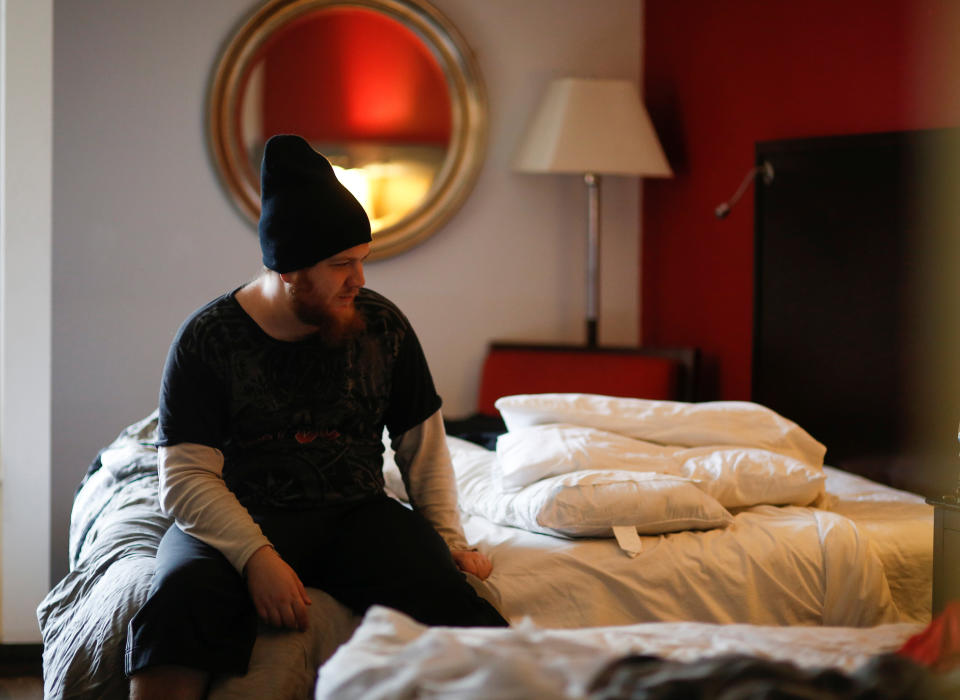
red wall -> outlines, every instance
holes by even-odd
[[[748,191],[724,221],[714,219],[713,207],[731,196],[754,161],[755,141],[960,125],[960,2],[943,0],[645,0],[645,100],[676,176],[669,180],[646,180],[643,185],[642,329],[644,345],[696,345],[704,355],[705,398],[749,399],[753,296],[753,189]]]

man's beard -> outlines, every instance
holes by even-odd
[[[340,313],[336,313],[326,305],[310,298],[312,287],[301,285],[292,285],[289,289],[289,296],[294,314],[299,321],[317,328],[316,335],[321,338],[326,345],[337,347],[361,333],[365,328],[365,320],[353,304]]]

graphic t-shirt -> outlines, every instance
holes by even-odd
[[[394,437],[421,423],[441,407],[422,349],[411,325],[395,305],[374,291],[362,288],[354,304],[366,323],[365,329],[338,347],[329,347],[319,336],[293,342],[280,341],[266,334],[236,301],[234,292],[218,298],[192,314],[181,327],[169,351],[161,388],[158,445],[167,446],[188,442],[212,446],[224,453],[223,479],[242,504],[249,508],[312,508],[364,498],[383,493],[382,436],[384,425]]]

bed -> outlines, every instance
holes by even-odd
[[[550,630],[526,623],[505,630],[428,628],[395,611],[377,606],[370,609],[353,637],[320,669],[315,699],[363,698],[367,700],[424,697],[464,700],[555,698],[606,700],[630,698],[658,699],[715,698],[861,698],[911,700],[948,700],[960,694],[960,673],[935,674],[898,651],[920,636],[919,625],[904,623],[865,628],[768,627],[752,625],[720,625],[691,622],[652,623],[581,630]]]
[[[455,438],[448,438],[457,473],[468,538],[492,556],[496,569],[485,585],[513,625],[508,630],[428,628],[395,611],[375,606],[365,616],[353,636],[319,670],[315,699],[417,697],[458,698],[689,698],[776,697],[946,699],[960,695],[960,672],[938,674],[914,662],[918,640],[929,641],[931,512],[922,498],[838,469],[823,467],[823,491],[808,505],[742,506],[725,527],[640,537],[645,545],[635,558],[614,538],[582,538],[528,530],[550,530],[557,522],[526,520],[503,502],[517,493],[515,484],[536,476],[540,485],[555,477],[536,472],[548,463],[551,470],[584,466],[575,457],[597,460],[596,468],[622,466],[623,439],[603,435],[598,445],[594,425],[629,432],[635,427],[623,415],[643,408],[649,431],[683,443],[723,422],[709,404],[699,406],[580,395],[511,396],[496,402],[518,439],[499,439],[495,451]],[[757,430],[757,419],[770,418],[760,406],[724,405],[720,410],[751,419],[735,430],[739,442],[748,439],[795,454],[810,448],[787,421],[772,431]],[[507,463],[531,427],[535,435],[522,479]],[[654,408],[677,414],[657,422]],[[723,501],[732,496],[710,488]],[[794,491],[794,501],[811,497]]]
[[[486,584],[502,612],[513,621],[527,616],[542,627],[563,628],[684,620],[719,623],[864,626],[900,621],[927,622],[930,617],[932,510],[921,498],[815,462],[823,449],[799,427],[763,407],[744,402],[683,403],[575,394],[545,394],[507,397],[496,402],[510,429],[494,450],[449,437],[468,538],[491,555],[497,567]],[[626,469],[701,480],[693,491],[679,490],[667,479],[669,511],[650,505],[663,485],[659,481],[634,483]],[[641,513],[619,513],[615,502],[601,502],[597,488],[622,485],[623,478],[631,489],[629,497],[644,505]],[[602,529],[631,516],[638,530],[640,553],[631,552]],[[689,524],[677,508],[690,508],[698,518],[712,502],[719,502],[732,514],[727,524]],[[623,434],[638,429],[661,444],[685,443],[667,458],[662,450],[642,454],[638,447],[650,443]],[[573,526],[549,522],[551,503],[557,500],[576,515]],[[531,515],[529,501],[515,505],[516,496],[532,488],[537,516]],[[583,518],[610,517],[584,537]],[[571,506],[571,495],[581,497],[587,487],[592,504]],[[537,500],[551,483],[562,486],[547,498]],[[591,479],[589,486],[570,485],[570,477]],[[813,467],[794,458],[807,451]],[[715,498],[699,501],[706,488]],[[794,457],[760,448],[761,443]],[[533,479],[530,485],[518,490],[516,484]],[[729,444],[716,445],[725,435]]]
[[[820,478],[788,479],[788,500],[815,502],[807,505],[756,505],[726,508],[702,489],[690,472],[650,477],[646,466],[626,476],[628,486],[666,488],[664,503],[699,509],[712,502],[709,522],[690,523],[691,512],[674,513],[669,532],[652,532],[649,524],[635,523],[636,542],[618,540],[611,532],[572,533],[563,529],[583,527],[545,519],[532,530],[506,523],[502,480],[527,481],[546,463],[563,473],[538,478],[512,495],[553,482],[565,484],[570,474],[610,474],[610,445],[590,445],[594,455],[607,454],[599,469],[559,469],[556,454],[538,464],[522,463],[508,475],[497,452],[450,435],[448,440],[455,467],[468,540],[493,558],[495,572],[486,582],[470,581],[516,625],[560,629],[677,622],[734,623],[741,625],[865,628],[894,625],[896,639],[929,621],[932,514],[920,497],[825,467]],[[70,572],[46,597],[38,611],[44,642],[45,697],[122,698],[128,693],[122,671],[127,622],[145,598],[152,575],[152,556],[169,522],[157,505],[155,414],[126,428],[94,461],[75,499],[70,532]],[[311,627],[306,633],[260,631],[247,677],[217,679],[211,698],[310,697],[319,666],[353,635],[361,620],[320,591],[312,590]],[[552,411],[579,406],[578,429],[637,440],[595,427],[625,414],[625,406],[681,410],[677,416],[654,419],[652,425],[678,439],[677,417],[690,433],[691,410],[702,411],[717,405],[565,394],[509,397],[514,410],[499,402],[516,436],[532,431],[537,447],[532,454],[546,454],[552,442],[542,431],[574,423],[540,423],[545,405]],[[751,403],[734,407],[771,419],[785,451],[817,449],[796,426]],[[706,441],[716,440],[717,415],[704,413],[697,429],[707,429]],[[387,484],[402,499],[401,487],[388,452],[385,469]],[[754,481],[714,493],[720,500],[743,497]],[[851,632],[850,644],[856,649],[864,635]],[[683,458],[702,449],[684,447]],[[702,465],[704,461],[685,459],[679,463]],[[800,460],[780,455],[794,467]]]

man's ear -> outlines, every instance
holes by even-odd
[[[296,275],[296,271],[292,271],[294,272],[279,273],[280,278],[284,283],[289,285],[293,283],[295,275]]]

